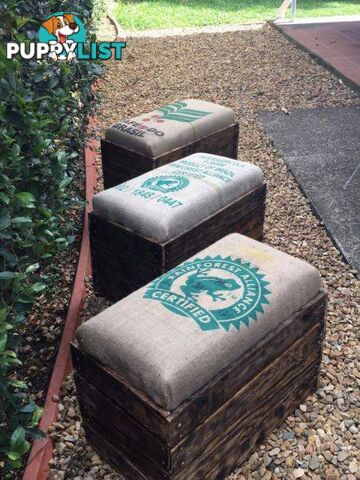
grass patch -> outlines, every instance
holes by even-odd
[[[114,12],[118,22],[126,30],[159,29],[177,27],[194,27],[208,25],[235,24],[269,20],[274,19],[282,0],[145,0],[119,0]],[[359,0],[298,0],[298,7],[297,16],[301,17],[341,15],[350,15],[359,14]]]

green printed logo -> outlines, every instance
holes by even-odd
[[[160,117],[163,121],[165,119],[172,120],[180,122],[185,122],[189,123],[202,118],[212,113],[208,112],[194,109],[188,109],[186,102],[177,102],[157,109],[164,114]]]
[[[202,259],[198,258],[191,262],[186,262],[155,280],[144,294],[144,298],[158,301],[167,309],[179,315],[193,319],[203,331],[214,330],[222,327],[228,332],[232,326],[239,330],[242,323],[248,327],[250,319],[257,320],[258,313],[264,313],[263,306],[269,303],[266,297],[271,294],[267,287],[269,283],[264,279],[265,275],[261,274],[257,267],[253,267],[249,262],[238,259],[234,260],[230,257],[223,258],[219,256],[213,257],[208,256]]]
[[[142,187],[150,189],[154,191],[158,191],[164,193],[175,192],[183,189],[189,185],[189,181],[186,177],[182,176],[174,175],[165,175],[161,176],[158,176],[147,179],[142,185]]]

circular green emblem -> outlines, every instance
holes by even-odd
[[[190,262],[186,262],[160,277],[153,282],[144,294],[144,298],[158,301],[166,308],[179,315],[191,318],[199,325],[202,330],[213,330],[222,327],[229,332],[231,325],[239,330],[242,323],[248,327],[250,319],[257,320],[258,313],[264,313],[263,306],[269,303],[266,297],[272,293],[267,287],[268,283],[257,267],[253,267],[249,262],[238,259],[234,260],[230,257],[224,258],[217,256],[196,259]]]
[[[142,187],[150,189],[154,191],[159,191],[163,193],[175,192],[183,189],[189,185],[189,181],[186,177],[177,175],[164,175],[152,177],[146,180],[142,185]]]

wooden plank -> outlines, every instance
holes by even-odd
[[[111,271],[106,271],[108,272],[103,272],[101,276],[97,275],[93,276],[94,280],[93,281],[94,288],[98,296],[103,297],[112,302],[116,302],[126,297],[140,288],[140,285],[143,286],[143,281],[145,285],[151,280],[145,280],[145,276],[142,280],[141,285],[138,281],[136,284],[135,278],[131,277],[127,279],[125,277],[118,275],[117,276],[113,275]]]
[[[103,297],[112,302],[115,302],[126,297],[132,293],[136,290],[132,285],[127,282],[115,277],[111,281],[111,275],[103,275],[99,276],[93,275],[93,283],[94,289],[98,297]]]
[[[93,358],[83,353],[73,344],[72,348],[74,367],[85,380],[101,391],[106,393],[114,402],[168,445],[174,447],[201,424],[207,418],[224,404],[244,385],[259,372],[278,357],[309,330],[315,326],[319,326],[323,331],[326,296],[321,292],[301,310],[283,322],[275,329],[254,345],[235,362],[216,376],[212,381],[197,392],[187,401],[182,404],[173,412],[167,412],[156,405],[143,393],[133,388],[119,375],[101,364]]]
[[[254,226],[262,225],[265,213],[266,184],[263,184],[215,213],[207,217],[196,226],[162,244],[136,233],[120,224],[109,221],[94,213],[89,214],[91,248],[95,261],[97,256],[108,253],[111,260],[118,258],[123,260],[130,254],[132,261],[131,268],[140,268],[145,261],[144,272],[157,273],[159,266],[166,268],[169,263],[189,257],[192,250],[199,250],[228,234],[234,232],[251,232]],[[136,264],[137,259],[140,265]]]
[[[152,240],[135,233],[120,224],[105,220],[94,213],[90,213],[90,236],[94,283],[95,289],[100,295],[112,300],[119,300],[134,291],[142,287],[159,276],[226,235],[235,232],[246,234],[256,239],[262,239],[265,210],[266,183],[231,203],[216,213],[205,218],[200,224],[163,244],[159,244]]]
[[[101,141],[101,146],[102,166],[104,186],[105,189],[110,188],[149,171],[153,169],[155,164],[154,159],[151,157],[114,144],[103,138]],[[126,178],[122,180],[121,176]]]
[[[254,377],[236,393],[224,404],[201,424],[187,437],[171,450],[171,472],[178,473],[184,466],[189,464],[194,458],[201,456],[204,446],[210,443],[221,442],[227,438],[228,432],[234,429],[241,431],[241,427],[247,419],[251,411],[261,405],[265,396],[265,403],[270,396],[275,396],[283,382],[285,373],[291,381],[302,378],[301,370],[313,362],[320,367],[320,355],[321,331],[320,326],[314,326],[311,330],[291,345],[282,355],[277,358]]]
[[[180,159],[197,152],[210,153],[225,156],[236,159],[237,155],[239,127],[238,122],[211,134],[204,138],[195,141],[187,145],[175,149],[157,157],[153,157],[142,154],[112,143],[105,139],[101,139],[101,145],[104,185],[105,189],[115,186],[123,182],[156,168]]]
[[[155,168],[155,159],[150,156],[136,152],[110,142],[105,139],[101,139],[101,146],[103,163],[105,167],[105,174],[107,178],[110,176],[110,182],[113,182],[113,172],[115,171],[117,176],[121,173],[127,181],[150,171]],[[114,186],[110,184],[109,188]],[[105,158],[107,162],[103,162]],[[115,181],[119,181],[117,177]]]
[[[88,441],[99,455],[106,460],[106,462],[115,468],[120,474],[124,476],[126,480],[149,480],[146,476],[141,473],[137,468],[122,456],[107,442],[105,438],[93,430],[88,424],[84,424],[85,435]]]
[[[155,265],[162,265],[163,261],[163,251],[162,246],[157,243],[153,240],[137,234],[124,226],[105,220],[94,213],[89,213],[90,239],[94,252],[91,253],[96,256],[96,246],[102,244],[112,246],[114,253],[117,249],[118,253],[122,251],[133,253],[137,251],[141,253],[141,259],[145,259]]]
[[[196,140],[192,143],[188,145],[167,153],[157,158],[159,167],[185,157],[194,153],[206,153],[224,156],[233,159],[237,159],[238,140],[239,130],[239,124],[235,123],[201,139]]]
[[[176,445],[230,398],[236,391],[287,349],[307,331],[316,325],[320,325],[321,330],[324,331],[324,318],[326,302],[326,295],[322,291],[299,311],[295,313],[253,346],[236,361],[195,394],[187,401],[181,404],[167,419],[170,425],[168,436],[165,441],[172,447]]]
[[[156,266],[137,257],[127,252],[120,252],[120,250],[113,250],[110,245],[107,250],[105,245],[98,245],[95,246],[97,265],[103,266],[100,275],[110,282],[116,282],[117,279],[124,281],[132,287],[132,292],[140,288],[146,284],[164,273],[164,269],[160,266]]]
[[[163,273],[161,267],[146,261],[146,258],[154,259],[158,258],[161,265],[162,247],[143,237],[139,236],[124,228],[119,229],[119,225],[106,221],[92,212],[89,216],[90,240],[94,288],[98,295],[114,301],[123,298]],[[132,249],[141,251],[145,260],[141,261],[129,253]]]
[[[170,450],[167,445],[121,408],[102,392],[96,388],[90,383],[82,378],[79,374],[75,374],[75,381],[78,398],[82,416],[93,429],[106,436],[109,431],[112,437],[116,435],[132,449],[135,451],[139,451],[158,467],[166,470],[170,470]]]
[[[160,265],[156,265],[146,259],[139,257],[137,253],[141,254],[141,251],[127,251],[121,248],[121,237],[117,243],[116,238],[114,238],[111,244],[103,242],[101,237],[99,238],[93,238],[92,243],[99,264],[102,265],[104,270],[108,271],[105,267],[111,259],[111,268],[109,271],[117,272],[120,267],[122,276],[126,279],[130,275],[139,282],[143,282],[143,277],[150,280],[162,274],[164,268]]]
[[[318,373],[320,362],[321,347],[318,342],[321,337],[321,328],[317,325],[306,335],[293,344],[285,353],[251,381],[246,387],[242,389],[226,404],[221,409],[222,413],[209,419],[205,427],[200,426],[198,431],[190,436],[194,454],[189,464],[183,456],[183,468],[177,472],[157,471],[152,463],[142,456],[142,446],[141,439],[137,450],[133,451],[130,444],[115,428],[111,428],[111,422],[100,427],[96,416],[89,419],[85,418],[85,431],[89,425],[98,435],[104,435],[110,446],[119,457],[136,466],[139,472],[142,472],[147,480],[218,480],[225,477],[238,464],[246,458],[257,445],[263,441],[267,434],[282,422],[316,387]],[[228,423],[223,424],[224,415]],[[203,429],[200,436],[197,434]]]
[[[167,418],[170,413],[162,409],[150,400],[141,392],[128,384],[120,375],[103,365],[92,357],[82,352],[76,343],[72,341],[71,346],[72,361],[75,371],[86,381],[102,392],[106,392],[106,395],[130,415],[161,439],[166,439],[168,435],[168,423]]]
[[[269,392],[269,397],[264,399],[261,406],[251,411],[240,427],[240,432],[236,429],[228,433],[227,437],[214,448],[209,445],[202,457],[191,463],[189,467],[174,475],[172,480],[222,480],[246,459],[259,445],[263,443],[267,435],[283,423],[288,416],[310,395],[315,391],[317,371],[317,365],[311,365],[305,369],[301,368],[298,371],[298,378],[286,383],[286,374],[282,383],[282,388],[276,393],[276,397]],[[298,380],[301,375],[301,381]]]
[[[258,217],[253,217],[253,219],[245,225],[241,226],[234,232],[239,233],[259,241],[263,241],[264,231],[264,216],[263,214]]]
[[[213,238],[209,232],[209,236],[204,238],[203,243],[193,246],[191,250],[186,252],[180,257],[174,260],[165,262],[165,267],[157,266],[142,259],[123,249],[114,236],[111,244],[105,242],[93,235],[91,240],[95,290],[100,295],[114,301],[121,299],[188,259],[192,255],[219,239],[218,235]],[[248,212],[247,217],[241,221],[237,218],[234,223],[225,228],[222,236],[236,232],[241,233],[257,240],[261,240],[263,235],[263,230],[264,208],[260,206],[256,210]]]
[[[141,448],[136,450],[131,448],[126,438],[119,432],[118,432],[113,428],[104,428],[99,422],[98,416],[92,417],[84,416],[82,424],[86,432],[86,427],[90,427],[97,434],[106,439],[107,443],[127,462],[131,464],[149,480],[171,480],[172,476],[171,473],[167,472],[156,467],[154,463],[142,454]]]
[[[132,254],[118,251],[114,253],[109,249],[103,248],[103,246],[93,248],[96,252],[96,263],[93,258],[93,281],[94,287],[98,295],[113,301],[120,300],[168,271],[174,268],[193,254],[207,247],[207,243],[194,249],[193,252],[189,252],[182,257],[176,259],[172,262],[167,263],[166,267],[158,267],[148,263],[139,259]],[[245,220],[243,224],[236,224],[229,227],[229,231],[224,234],[237,232],[259,241],[263,239],[263,213],[257,214],[254,212],[250,221]],[[112,259],[110,269],[104,268],[109,262],[109,255]],[[100,274],[96,268],[102,265],[103,267]]]
[[[263,223],[265,212],[265,205],[266,185],[264,184],[243,197],[217,212],[216,214],[208,217],[200,224],[166,243],[164,246],[165,252],[165,262],[172,262],[176,259],[183,258],[187,258],[209,245],[222,238],[228,234],[236,232],[244,234],[252,231],[253,222],[258,226]]]
[[[263,237],[264,208],[258,207],[260,208],[249,213],[248,217],[239,222],[239,220],[230,225],[225,229],[224,234],[220,238],[232,233],[239,233],[260,241]],[[204,239],[204,241],[199,248],[193,248],[187,251],[173,261],[167,260],[165,271],[169,271],[193,255],[219,240],[218,236],[211,237],[209,232],[209,237]]]

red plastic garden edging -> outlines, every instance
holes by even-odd
[[[84,217],[81,248],[70,302],[60,345],[48,389],[42,417],[39,426],[42,431],[47,432],[50,425],[57,420],[58,412],[58,403],[52,399],[59,395],[61,386],[65,378],[72,370],[69,344],[73,339],[80,320],[80,315],[86,294],[85,279],[91,270],[89,233],[88,226],[88,214],[91,210],[91,202],[97,182],[96,163],[96,152],[97,140],[89,136],[98,125],[95,117],[90,117],[88,122],[87,131],[89,137],[86,143],[84,151],[84,157],[86,181],[86,205]],[[36,440],[31,449],[22,480],[47,480],[50,472],[49,462],[52,456],[53,446],[50,438],[47,434],[45,440]],[[94,92],[97,87],[93,86]]]

